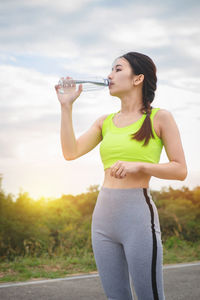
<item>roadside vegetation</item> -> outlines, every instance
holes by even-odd
[[[92,214],[97,198],[99,191],[99,186],[95,185],[89,187],[87,193],[83,193],[75,196],[69,194],[55,199],[49,199],[41,198],[33,201],[27,192],[22,192],[16,197],[1,190],[0,193],[0,282],[4,282],[63,277],[68,275],[86,273],[97,272],[96,266],[92,249],[91,238],[91,228]],[[196,261],[200,260],[200,185],[191,190],[185,186],[180,189],[167,188],[163,188],[159,191],[150,191],[158,209],[159,216],[162,234],[163,248],[163,263],[166,264]]]

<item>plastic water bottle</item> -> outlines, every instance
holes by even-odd
[[[90,91],[99,90],[104,88],[107,86],[109,86],[109,79],[105,79],[101,77],[97,77],[89,77],[82,79],[63,79],[61,78],[58,83],[58,85],[61,87],[58,89],[59,93],[63,94],[68,92],[68,90],[72,85],[73,84],[77,85],[78,84],[82,84],[83,90],[84,91]]]

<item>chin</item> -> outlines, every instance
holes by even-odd
[[[114,91],[111,89],[109,89],[109,92],[111,96],[116,96],[117,95],[116,91]]]
[[[111,91],[109,91],[111,96],[118,97],[120,97],[119,93],[115,92],[110,90]]]
[[[114,96],[113,92],[109,90],[110,95],[113,96]]]

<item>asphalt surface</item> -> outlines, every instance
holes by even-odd
[[[43,280],[22,282],[18,283],[6,283],[0,284],[0,300],[36,300],[34,299],[42,300],[83,300],[107,300],[102,287],[98,273],[90,275],[88,274],[78,276],[74,276],[56,279]],[[200,262],[195,263],[168,265],[164,266],[164,280],[165,300],[200,300]],[[137,299],[135,295],[133,299]],[[134,290],[132,286],[134,296]]]

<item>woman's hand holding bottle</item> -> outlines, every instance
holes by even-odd
[[[61,88],[61,86],[59,84],[55,85],[55,88],[59,102],[60,102],[61,106],[65,107],[66,106],[72,106],[73,102],[79,97],[83,89],[82,84],[79,85],[78,90],[76,90],[76,85],[71,77],[66,77],[66,78],[68,81],[68,85],[61,89],[64,89],[64,93],[60,93],[59,91]],[[60,78],[63,80],[64,80],[64,78]]]

